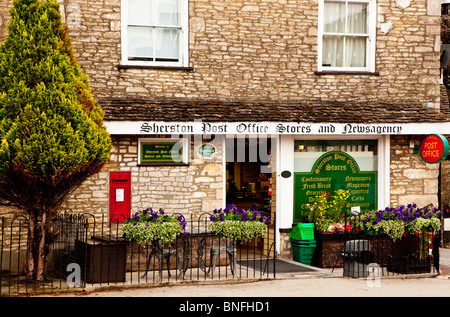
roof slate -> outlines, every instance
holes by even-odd
[[[153,100],[141,98],[98,98],[98,103],[105,112],[105,121],[144,121],[167,122],[191,122],[195,121],[210,122],[257,122],[266,121],[271,122],[334,123],[415,123],[450,122],[450,110],[445,108],[440,111],[428,109],[421,105],[373,103],[335,102],[331,101],[273,102],[231,102],[184,100]]]

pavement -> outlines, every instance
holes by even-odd
[[[210,301],[214,299],[221,301],[231,299],[235,300],[249,298],[253,301],[260,299],[288,298],[292,299],[320,297],[348,297],[357,297],[362,298],[366,297],[403,298],[425,297],[429,299],[450,297],[450,248],[440,248],[440,274],[420,274],[398,275],[378,278],[371,276],[367,278],[352,278],[344,277],[342,269],[323,269],[310,267],[314,270],[301,273],[293,273],[277,274],[276,279],[233,279],[208,281],[181,281],[173,283],[161,283],[157,285],[142,285],[130,287],[95,289],[87,289],[81,293],[51,295],[47,296],[87,298],[153,298],[158,302],[168,298],[172,299],[170,308],[180,311],[187,308],[189,300],[197,302],[206,298]]]

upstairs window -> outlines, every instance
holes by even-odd
[[[170,66],[188,66],[188,0],[122,0],[122,64],[127,65]]]
[[[375,1],[336,1],[320,0],[319,9],[319,54],[318,58],[319,62],[319,71],[358,71],[375,72],[375,43],[376,21],[376,11]]]

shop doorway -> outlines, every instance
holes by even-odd
[[[253,208],[258,211],[263,215],[272,219],[273,194],[272,196],[273,174],[275,170],[272,165],[272,142],[271,138],[263,136],[238,136],[238,137],[226,137],[226,205],[232,204],[238,208],[247,209]],[[253,239],[242,245],[247,250],[252,250],[256,253],[265,253],[270,252],[269,244],[272,242],[265,238]]]
[[[227,137],[226,142],[226,178],[227,182],[226,195],[226,203],[235,205],[239,208],[247,209],[253,207],[264,215],[270,217],[271,213],[272,191],[271,138],[257,136],[253,137],[249,136],[241,137]]]

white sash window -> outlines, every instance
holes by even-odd
[[[336,1],[320,0],[319,5],[319,46],[318,67],[319,71],[364,71],[375,72],[375,44],[376,22],[376,5],[374,0],[362,1]]]
[[[129,65],[170,66],[188,66],[188,0],[122,0],[122,64]]]

